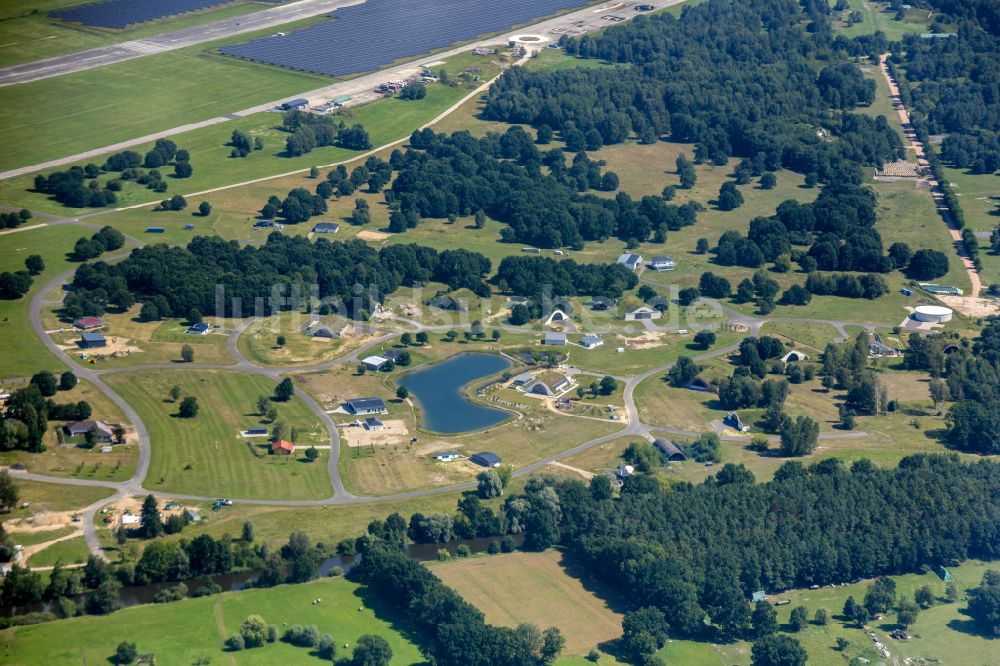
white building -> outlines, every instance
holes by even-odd
[[[619,256],[616,263],[622,265],[623,265],[631,270],[637,270],[643,263],[642,255],[629,253],[624,253]]]
[[[595,334],[585,334],[579,344],[586,349],[593,349],[604,344],[604,340]]]
[[[650,268],[657,271],[673,270],[676,266],[675,261],[668,256],[658,256],[652,258],[647,265]]]
[[[645,305],[625,314],[625,320],[628,321],[653,320],[662,318],[662,312],[651,307]]]

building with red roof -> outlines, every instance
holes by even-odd
[[[278,455],[288,455],[294,452],[294,445],[286,440],[278,440],[271,444],[271,453]]]

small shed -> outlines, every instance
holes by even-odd
[[[712,392],[715,390],[708,381],[700,377],[696,377],[688,383],[687,388],[691,390],[707,392]]]
[[[441,462],[450,462],[458,459],[461,457],[459,453],[455,451],[449,451],[445,452],[442,452],[435,455],[435,459]]]
[[[654,308],[644,305],[632,311],[626,313],[624,317],[626,321],[637,321],[661,319],[662,313]]]
[[[381,431],[384,427],[384,423],[378,418],[373,416],[365,419],[364,424],[364,428],[369,431]]]
[[[210,330],[210,325],[204,322],[199,322],[194,324],[187,329],[185,333],[191,335],[206,335]]]
[[[250,428],[245,431],[245,436],[253,437],[266,436],[268,435],[268,429],[261,427],[257,427],[255,428]]]
[[[439,309],[450,311],[467,311],[467,306],[459,299],[449,295],[443,295],[432,299],[431,298],[430,305]]]
[[[599,336],[593,333],[584,335],[579,344],[586,349],[593,349],[604,344],[603,339]]]
[[[649,267],[654,270],[659,271],[673,270],[676,265],[674,260],[668,256],[656,256],[651,259],[648,264]]]
[[[161,233],[159,234],[165,233],[165,228],[161,227],[151,226],[152,227],[147,227],[145,231],[148,233]]]

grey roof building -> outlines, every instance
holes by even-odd
[[[356,415],[381,414],[386,414],[388,411],[385,403],[381,398],[375,397],[365,397],[347,400],[345,404],[350,412]]]
[[[105,338],[101,333],[95,332],[86,332],[81,334],[81,338],[78,344],[82,348],[90,349],[91,348],[99,348],[108,346]]]
[[[668,461],[673,462],[679,462],[687,459],[686,455],[672,442],[668,440],[660,438],[656,438],[653,443],[654,447],[666,456]]]
[[[565,346],[567,342],[567,333],[559,331],[561,332],[546,332],[541,343],[544,345]]]
[[[497,467],[502,463],[502,458],[496,454],[491,452],[478,452],[469,457],[470,461],[478,465],[485,467]]]
[[[324,233],[335,234],[339,231],[340,225],[336,223],[325,222],[315,224],[311,232],[316,233]]]

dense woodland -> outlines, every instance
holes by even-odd
[[[480,140],[463,131],[445,137],[427,129],[413,133],[408,150],[394,155],[391,166],[399,172],[390,190],[390,203],[402,217],[410,217],[412,222],[395,227],[391,220],[390,229],[398,232],[416,224],[420,217],[468,216],[480,211],[508,226],[500,232],[503,240],[549,248],[568,246],[581,249],[585,241],[603,241],[613,236],[625,240],[664,242],[667,232],[694,224],[697,208],[692,203],[679,206],[666,203],[661,197],[646,196],[639,202],[620,192],[614,199],[585,193],[589,190],[614,191],[618,186],[618,176],[605,171],[583,151],[601,148],[601,139],[579,145],[571,161],[561,148],[542,152],[523,129],[516,125],[503,134],[490,134]]]
[[[596,130],[604,144],[621,143],[633,134],[647,144],[666,134],[674,141],[695,143],[695,160],[725,165],[733,154],[759,161],[767,172],[782,167],[816,175],[823,182],[858,183],[860,176],[854,164],[888,161],[902,154],[901,142],[885,121],[850,113],[855,106],[872,102],[875,89],[856,66],[836,57],[839,52],[872,55],[880,45],[832,39],[824,3],[799,3],[792,0],[759,0],[737,3],[716,0],[684,8],[679,19],[668,13],[638,17],[630,23],[577,39],[563,38],[561,43],[568,53],[607,60],[624,66],[543,72],[513,68],[490,90],[484,112],[490,119],[544,126],[568,135]],[[828,62],[817,74],[812,64],[821,59]]]
[[[387,247],[380,252],[361,241],[333,242],[323,239],[313,242],[301,237],[291,237],[274,232],[262,247],[244,246],[215,237],[195,237],[186,248],[155,245],[137,249],[125,260],[112,265],[101,262],[80,266],[74,278],[75,302],[82,305],[76,314],[100,314],[108,305],[123,306],[118,300],[132,297],[154,302],[159,317],[188,316],[191,312],[216,313],[216,286],[224,288],[226,317],[240,307],[245,314],[255,312],[259,301],[262,315],[303,307],[312,295],[337,312],[364,319],[376,304],[402,286],[433,279],[455,288],[470,288],[478,293],[489,290],[482,280],[492,267],[488,259],[479,254],[460,249],[441,252],[417,246]],[[318,285],[318,293],[312,293],[311,285]]]
[[[947,414],[949,444],[959,450],[984,454],[1000,454],[1000,318],[993,317],[989,320],[977,339],[971,342],[944,334],[929,336],[911,335],[905,361],[908,368],[930,372],[936,379],[932,381],[930,389],[935,403],[950,400],[956,401]]]
[[[267,314],[306,307],[311,299],[319,298],[323,310],[365,319],[382,300],[402,286],[413,286],[432,281],[444,282],[451,290],[466,288],[481,296],[489,296],[491,287],[483,280],[492,268],[488,257],[462,249],[441,251],[413,244],[389,246],[378,251],[362,241],[332,242],[322,238],[315,242],[274,232],[262,247],[244,246],[216,237],[195,237],[186,248],[156,245],[135,249],[126,260],[111,265],[100,261],[81,265],[73,280],[74,291],[67,300],[63,315],[71,317],[103,314],[109,307],[128,308],[140,299],[151,305],[156,319],[217,312],[217,286],[224,290],[223,316]],[[550,279],[559,296],[590,294],[617,297],[637,284],[635,275],[620,266],[584,265],[569,261],[556,263],[548,259],[514,257],[503,261],[498,279],[504,288],[522,295],[536,295],[538,286]]]
[[[1000,169],[1000,78],[997,73],[997,64],[1000,60],[1000,10],[995,2],[984,0],[961,2],[954,0],[928,0],[925,4],[938,11],[932,31],[950,36],[931,39],[908,35],[893,53],[893,62],[902,68],[907,79],[913,84],[908,105],[926,124],[927,132],[932,135],[946,135],[940,146],[941,157],[955,166],[980,174],[991,174]]]

